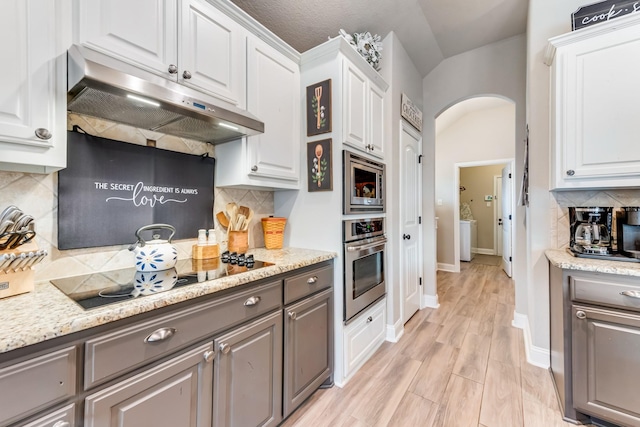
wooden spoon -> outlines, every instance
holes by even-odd
[[[216,214],[216,217],[221,226],[222,226],[225,228],[229,228],[229,220],[225,214],[221,211]]]
[[[320,181],[321,174],[320,170],[321,164],[321,158],[323,153],[323,149],[322,145],[318,144],[315,148],[315,153],[317,160],[317,173],[316,171],[317,177],[317,183],[318,187],[321,187],[321,179]]]

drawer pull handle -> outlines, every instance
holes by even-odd
[[[231,349],[231,346],[227,343],[222,343],[221,345],[220,343],[219,349],[223,355],[224,353],[225,355],[229,353]]]
[[[366,323],[369,323],[373,321],[372,315],[371,317],[370,315],[367,319]]]
[[[317,276],[313,276],[308,279],[307,282],[309,285],[313,285],[313,284],[317,283],[318,279],[318,277]]]
[[[245,306],[249,307],[257,305],[261,300],[261,297],[259,296],[253,296],[249,298],[244,302],[244,306]]]
[[[211,350],[207,351],[203,354],[204,359],[207,363],[211,362],[214,358],[215,354],[215,352]]]
[[[288,317],[292,320],[296,320],[297,316],[297,313],[293,311],[289,311],[291,312],[288,312]]]
[[[153,332],[144,339],[144,343],[152,343],[161,342],[166,340],[170,338],[177,332],[177,328],[162,328]]]
[[[70,423],[66,421],[58,421],[51,427],[70,427]]]
[[[628,290],[620,292],[620,296],[621,295],[633,298],[640,299],[640,291],[632,290]]]
[[[585,312],[580,310],[576,312],[576,317],[580,319],[586,319],[587,316]]]

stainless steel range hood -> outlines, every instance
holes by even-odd
[[[68,51],[68,97],[67,110],[74,112],[172,135],[212,143],[221,143],[247,135],[256,135],[264,132],[264,123],[245,111],[232,106],[222,106],[223,102],[198,91],[122,62],[103,54],[74,44]]]

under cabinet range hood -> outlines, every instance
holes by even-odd
[[[96,51],[74,44],[68,51],[68,89],[67,110],[81,114],[181,137],[217,144],[249,135],[256,135],[264,132],[264,123],[245,111],[232,106],[221,106],[222,101],[193,89],[149,72],[145,71]]]

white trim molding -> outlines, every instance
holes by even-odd
[[[496,255],[496,251],[495,249],[487,248],[471,248],[473,253],[475,253],[481,255],[490,255],[494,256]]]
[[[445,271],[449,272],[458,273],[461,271],[457,270],[454,264],[438,263],[437,266],[437,270],[440,271]]]
[[[514,317],[512,322],[512,326],[523,330],[526,357],[528,363],[545,369],[548,369],[550,365],[550,351],[546,349],[532,345],[528,315],[521,314],[514,311]]]
[[[423,293],[421,301],[421,309],[424,308],[439,308],[439,306],[438,295],[424,295]]]
[[[398,319],[398,321],[394,324],[387,324],[385,340],[391,342],[397,343],[404,334],[404,324],[402,323],[402,319]]]

